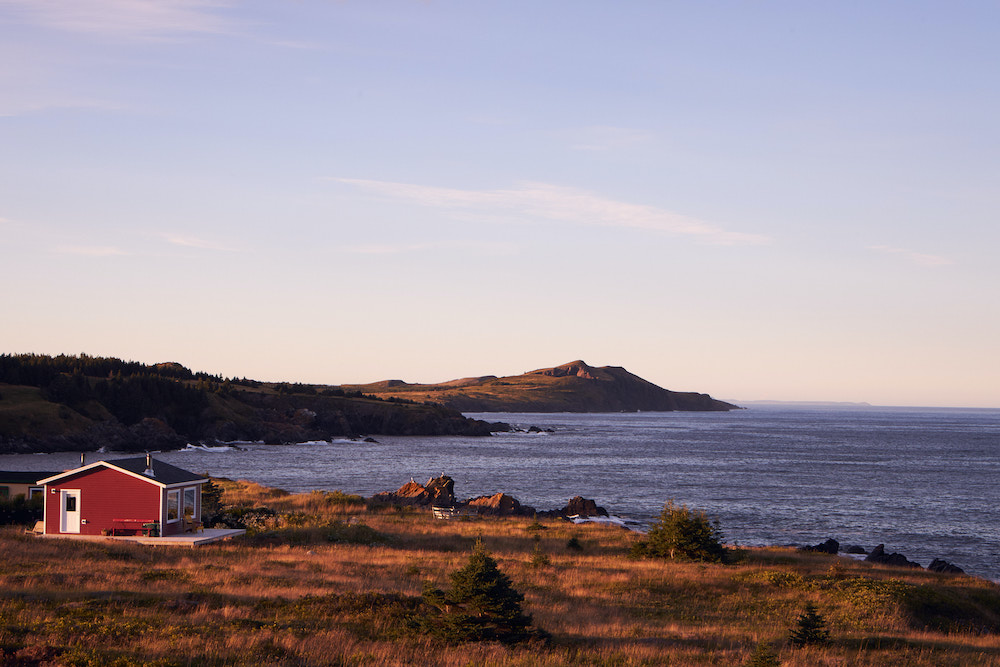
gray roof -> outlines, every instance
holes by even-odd
[[[0,471],[0,484],[34,484],[39,480],[50,477],[60,473],[56,472],[32,471]]]
[[[145,478],[152,483],[162,486],[171,486],[188,483],[203,482],[207,480],[207,476],[196,474],[158,460],[151,459],[153,476],[144,475],[147,468],[147,456],[122,459],[97,461],[82,467],[66,471],[62,473],[55,473],[49,477],[38,479],[47,483],[86,472],[99,466],[103,466],[123,470]]]

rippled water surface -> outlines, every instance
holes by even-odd
[[[799,409],[757,408],[726,413],[553,414],[494,414],[473,416],[554,430],[544,434],[504,434],[486,438],[436,437],[380,437],[378,444],[341,442],[284,446],[247,445],[245,451],[188,451],[163,453],[157,457],[196,472],[248,479],[294,491],[333,489],[366,495],[397,488],[412,477],[421,482],[443,473],[453,476],[460,499],[503,491],[538,509],[560,508],[575,494],[595,499],[613,514],[648,522],[670,498],[718,516],[727,539],[748,545],[818,543],[832,536],[844,545],[857,543],[869,549],[879,543],[925,565],[939,556],[975,574],[1000,581],[1000,411],[927,409]],[[0,456],[0,469],[58,470],[79,463],[78,454]]]

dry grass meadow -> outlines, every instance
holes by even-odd
[[[0,530],[0,663],[7,665],[693,665],[744,665],[758,643],[765,643],[784,666],[839,665],[1000,665],[1000,586],[970,577],[871,566],[844,558],[782,549],[748,549],[736,564],[710,565],[629,558],[635,534],[613,527],[524,519],[434,520],[428,512],[365,505],[363,500],[331,492],[291,495],[244,482],[222,482],[224,505],[271,508],[276,514],[257,519],[246,538],[196,548],[152,547],[114,541],[77,541],[35,538],[14,527]],[[415,620],[426,611],[420,600],[425,580],[447,589],[450,573],[463,566],[478,537],[525,598],[525,610],[550,638],[512,646],[490,643],[450,645],[421,632]],[[832,641],[820,647],[793,648],[788,633],[806,602],[814,602],[828,623]]]

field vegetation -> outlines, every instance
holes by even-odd
[[[11,665],[569,665],[1000,665],[1000,586],[980,579],[866,564],[839,557],[777,548],[728,550],[725,562],[684,561],[633,553],[639,535],[614,527],[525,518],[439,521],[420,510],[372,505],[362,498],[335,492],[291,494],[245,482],[217,480],[219,520],[240,521],[249,528],[246,537],[196,548],[152,547],[117,541],[75,541],[35,538],[12,526],[0,531],[0,664]],[[477,597],[484,585],[497,586],[499,607]],[[488,628],[475,618],[478,609],[493,609]],[[820,641],[791,641],[805,629]],[[464,624],[472,623],[473,634],[453,632]],[[507,618],[511,632],[495,630]]]

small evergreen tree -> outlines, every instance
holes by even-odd
[[[441,617],[429,619],[429,629],[445,639],[455,642],[492,640],[510,643],[521,641],[530,637],[531,617],[522,612],[523,595],[514,589],[509,578],[498,570],[496,561],[487,553],[481,541],[477,542],[467,565],[451,575],[452,588],[445,592],[426,584],[423,596],[424,602],[442,612]]]
[[[810,644],[823,644],[828,642],[830,637],[829,631],[826,627],[826,622],[813,603],[807,603],[802,614],[798,618],[795,626],[790,633],[790,642],[794,645],[800,647]]]
[[[710,562],[723,562],[727,551],[721,542],[723,538],[718,520],[712,522],[704,512],[689,509],[684,505],[675,505],[672,499],[666,504],[659,518],[650,528],[645,539],[636,543],[633,549],[633,554],[639,556]]]
[[[777,656],[766,643],[762,642],[757,645],[744,664],[744,667],[780,667],[780,662]]]

